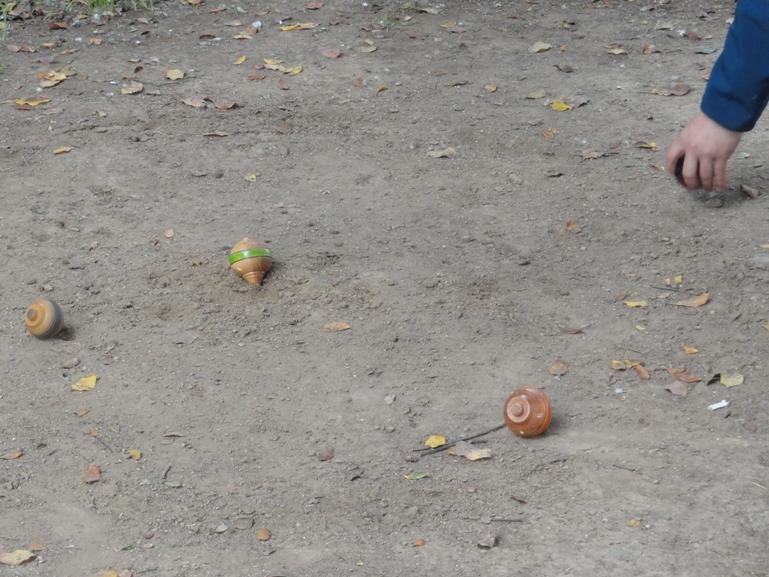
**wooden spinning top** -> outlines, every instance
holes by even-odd
[[[59,333],[62,327],[62,312],[58,304],[52,301],[40,298],[31,303],[25,312],[25,323],[29,333],[38,338],[43,339],[52,337]]]
[[[522,388],[513,392],[506,400],[504,406],[504,418],[509,429],[517,435],[524,437],[533,437],[544,433],[550,425],[552,417],[552,408],[550,398],[543,391],[533,388]]]
[[[264,277],[267,272],[272,266],[272,259],[270,249],[264,247],[262,243],[257,242],[250,238],[246,237],[233,246],[229,253],[229,262],[232,269],[244,280],[250,284],[261,285]]]

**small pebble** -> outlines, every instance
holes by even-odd
[[[319,460],[324,462],[333,459],[334,455],[334,449],[331,447],[324,447],[319,450],[317,455]]]
[[[62,368],[67,369],[71,369],[77,367],[80,363],[81,362],[79,358],[75,357],[62,362]]]

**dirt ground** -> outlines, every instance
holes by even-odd
[[[664,147],[698,107],[707,72],[721,48],[733,2],[447,2],[423,13],[394,2],[328,1],[316,11],[295,0],[220,5],[207,0],[198,6],[165,3],[97,25],[68,17],[68,29],[50,31],[46,20],[14,21],[5,44],[34,46],[36,53],[2,51],[0,342],[0,552],[45,545],[27,565],[0,568],[1,577],[120,575],[178,577],[481,575],[769,576],[769,471],[767,286],[769,267],[766,197],[748,200],[736,187],[766,188],[766,123],[745,138],[730,167],[731,190],[724,205],[681,191],[662,170]],[[455,438],[498,425],[505,396],[523,384],[541,387],[553,398],[554,423],[544,437],[520,440],[504,429],[483,439],[493,458],[475,462],[441,453],[414,459],[430,433]],[[262,288],[249,287],[228,270],[227,249],[246,234],[268,241],[276,261]],[[40,295],[60,302],[69,332],[44,342],[27,335],[22,320],[26,305]],[[675,366],[702,377],[683,397],[668,392]],[[43,90],[35,73],[69,65],[70,77]],[[610,368],[611,360],[643,360],[651,378]],[[261,68],[264,57],[304,68],[296,76]],[[315,29],[282,32],[278,20],[287,18],[319,24]],[[712,300],[698,309],[675,306],[675,302],[708,291]],[[709,380],[716,374],[744,374],[744,383],[731,389]],[[90,373],[100,377],[94,391],[74,392],[70,385]],[[13,101],[37,95],[51,102],[19,111]],[[102,469],[101,481],[86,485],[82,476],[92,462]],[[653,94],[681,82],[693,89],[683,96]],[[144,85],[140,94],[120,94],[132,79]],[[499,542],[487,551],[476,545],[490,532]],[[323,329],[328,321],[350,322],[350,331]],[[452,147],[452,158],[433,158],[427,153]],[[558,377],[548,371],[557,359],[568,365]],[[166,80],[168,69],[184,70],[182,80]],[[553,45],[547,52],[529,51],[536,41]],[[712,412],[707,406],[724,398],[731,405]],[[268,542],[256,539],[261,526],[272,531]],[[629,308],[627,300],[647,300],[647,307]],[[559,100],[574,108],[556,112]]]

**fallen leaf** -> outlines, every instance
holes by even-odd
[[[429,478],[430,474],[426,472],[411,472],[404,475],[404,479],[410,481],[420,480],[425,478]]]
[[[0,564],[12,566],[19,566],[35,558],[35,554],[27,550],[19,549],[12,552],[6,553],[0,553]]]
[[[552,45],[544,42],[538,41],[531,45],[528,50],[531,53],[540,53],[548,51],[552,49]]]
[[[216,34],[209,32],[204,32],[199,35],[199,39],[202,40],[208,40],[216,38]]]
[[[677,380],[663,387],[673,395],[680,396],[686,396],[688,393],[688,388],[686,384]]]
[[[559,132],[556,128],[552,127],[548,127],[541,130],[541,134],[544,139],[548,141],[552,141]]]
[[[166,71],[166,78],[173,81],[180,80],[185,77],[185,72],[180,69],[170,69]]]
[[[319,0],[315,0],[315,1],[308,2],[304,7],[308,10],[317,10],[321,9],[324,5],[324,2]]]
[[[498,543],[498,539],[496,535],[492,533],[489,528],[482,540],[477,543],[478,548],[483,549],[490,549],[495,547]]]
[[[296,75],[302,72],[303,69],[302,66],[298,66],[290,67],[285,65],[282,60],[276,59],[264,58],[263,61],[266,69],[270,70],[279,71],[286,74],[292,75]]]
[[[628,527],[635,528],[636,528],[640,527],[642,523],[641,519],[637,518],[630,518],[632,519],[628,519],[626,523]]]
[[[24,110],[30,110],[36,107],[47,103],[51,101],[51,99],[43,96],[36,96],[29,98],[21,98],[14,101],[17,109]]]
[[[639,363],[633,366],[633,368],[637,373],[640,379],[644,380],[648,380],[651,378],[648,370],[643,364]]]
[[[448,148],[437,150],[432,150],[427,152],[427,156],[434,158],[452,158],[457,155],[457,151],[452,147],[446,147]]]
[[[172,228],[168,228],[163,230],[162,234],[163,234],[164,238],[169,239],[169,240],[174,238],[175,234],[175,230]]]
[[[658,144],[654,141],[640,141],[636,143],[637,148],[644,149],[654,151],[658,151]]]
[[[675,27],[674,26],[673,22],[669,21],[658,21],[655,25],[655,30],[671,30]]]
[[[261,527],[256,533],[256,538],[261,541],[268,541],[271,537],[271,533],[269,529],[265,527]]]
[[[49,22],[48,27],[49,30],[64,30],[68,28],[67,22],[65,21],[51,21],[53,22]]]
[[[560,112],[572,110],[573,106],[560,100],[556,100],[551,103],[550,107],[555,111]]]
[[[342,54],[341,50],[335,49],[326,49],[321,51],[321,55],[327,58],[332,59],[338,59]]]
[[[635,300],[626,300],[622,302],[629,308],[646,308],[648,305],[648,301],[643,299],[639,299]]]
[[[241,32],[233,35],[233,39],[240,40],[251,40],[254,36],[245,32]]]
[[[646,55],[647,55],[660,52],[655,46],[654,44],[649,43],[645,43],[642,48],[642,53]]]
[[[692,91],[691,87],[685,84],[681,83],[677,83],[669,88],[660,87],[656,87],[651,90],[651,94],[662,96],[683,96]]]
[[[483,460],[491,458],[491,450],[487,448],[479,448],[467,441],[460,441],[447,450],[448,454],[454,456],[461,456],[471,461]]]
[[[297,23],[285,25],[280,26],[280,30],[284,32],[296,31],[305,30],[311,30],[317,28],[319,24],[312,22],[306,22],[302,23]]]
[[[566,231],[574,233],[580,233],[582,229],[581,226],[571,219],[567,219],[565,222],[565,227]]]
[[[571,66],[567,64],[557,64],[556,63],[555,68],[561,72],[566,73],[573,73],[575,69]]]
[[[339,332],[348,330],[352,328],[352,326],[350,323],[337,321],[329,321],[322,326],[326,330],[334,332]]]
[[[135,81],[131,81],[121,88],[121,94],[126,95],[133,95],[141,93],[144,89],[144,85],[142,83]]]
[[[702,377],[700,376],[688,374],[684,368],[670,368],[666,371],[678,380],[684,383],[691,384],[696,383],[702,381]]]
[[[562,376],[568,373],[570,366],[566,363],[560,360],[557,360],[548,367],[548,371],[551,375],[556,376]]]
[[[1,456],[0,455],[0,459],[5,460],[14,460],[18,459],[22,457],[24,453],[21,449],[17,449],[17,450],[12,451]]]
[[[128,448],[127,452],[130,458],[137,461],[141,459],[143,455],[141,450],[134,448]]]
[[[235,60],[233,64],[236,65],[240,65],[247,61],[247,56],[245,55],[241,55]]]
[[[356,47],[356,51],[363,53],[371,53],[377,50],[377,46],[370,40],[364,40],[362,44],[361,44]]]
[[[483,90],[487,93],[493,93],[497,91],[497,86],[494,84],[488,83],[483,86]]]
[[[90,409],[86,408],[78,409],[75,413],[75,415],[81,418],[85,416],[90,413]]]
[[[612,55],[627,55],[628,51],[621,45],[615,44],[609,46],[607,52]]]
[[[92,374],[85,377],[83,377],[76,382],[71,385],[71,390],[76,391],[88,391],[94,389],[98,380],[98,375]]]
[[[575,335],[584,334],[584,327],[577,327],[565,326],[560,328],[560,332],[565,335]]]
[[[248,79],[252,81],[259,81],[263,80],[267,77],[266,76],[260,73],[256,72],[250,75],[249,75]]]
[[[414,542],[414,547],[418,547],[417,548],[425,546],[426,542],[425,540],[421,538],[417,538]]]
[[[39,543],[33,543],[28,546],[28,550],[29,550],[33,552],[40,552],[45,550],[46,549],[46,545]]]
[[[739,189],[742,194],[746,197],[752,200],[756,200],[759,196],[759,193],[757,189],[751,186],[744,184],[740,184]]]
[[[103,40],[102,38],[96,37],[92,37],[88,39],[88,45],[91,46],[99,46],[102,44]]]
[[[244,180],[248,181],[249,182],[256,182],[257,178],[257,174],[255,173],[248,173],[244,176]]]
[[[603,152],[592,149],[583,149],[580,153],[582,159],[587,160],[593,160],[605,157],[608,154]]]
[[[375,93],[379,94],[380,93],[387,91],[389,88],[388,86],[381,84],[383,85],[378,85],[375,89]]]
[[[194,108],[200,108],[205,107],[206,104],[204,100],[205,99],[193,97],[186,97],[181,99],[183,103]]]
[[[430,448],[434,448],[439,447],[445,445],[447,441],[445,436],[439,435],[431,435],[424,441],[424,445]]]
[[[87,468],[84,474],[83,478],[83,482],[87,484],[92,484],[100,481],[101,477],[101,470],[99,466],[94,464],[90,464]]]
[[[710,299],[710,294],[706,292],[699,295],[673,303],[678,306],[694,308],[700,307],[708,303]]]
[[[71,152],[74,148],[70,146],[59,146],[61,147],[54,148],[52,152],[55,155],[65,154]]]
[[[700,351],[696,348],[691,346],[686,345],[682,345],[682,349],[685,354],[689,355],[693,355],[698,353]]]
[[[541,99],[545,97],[546,95],[546,91],[544,90],[537,90],[532,92],[531,92],[526,95],[526,99],[533,99],[531,100]]]
[[[720,377],[720,383],[724,386],[728,388],[741,385],[744,383],[744,376],[738,373],[730,374],[722,373]]]
[[[633,368],[641,363],[640,361],[630,360],[626,359],[624,360],[614,359],[610,361],[610,367],[614,370],[622,371]]]
[[[61,70],[53,70],[41,72],[37,74],[37,77],[40,81],[40,86],[43,88],[52,88],[68,78],[68,74],[60,69]]]
[[[220,101],[215,103],[215,107],[219,110],[223,110],[222,111],[234,109],[239,107],[238,103],[234,101]]]

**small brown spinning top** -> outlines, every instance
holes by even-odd
[[[507,399],[504,405],[504,418],[509,429],[521,437],[533,437],[544,433],[550,425],[552,417],[552,408],[550,398],[542,390],[531,388],[522,388],[513,392]]]
[[[232,269],[244,280],[250,284],[261,285],[264,277],[267,272],[272,266],[272,262],[271,251],[260,243],[246,237],[233,246],[229,253],[229,262]]]
[[[59,333],[62,328],[62,312],[58,304],[52,301],[40,298],[31,303],[25,312],[25,323],[29,333],[38,338],[43,339],[52,337]]]

